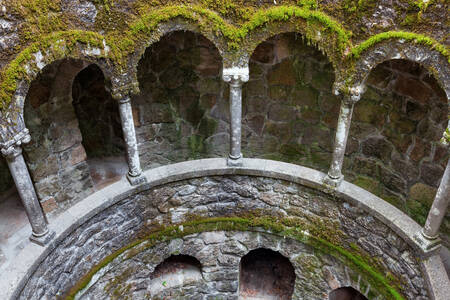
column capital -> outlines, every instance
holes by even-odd
[[[365,87],[363,86],[355,86],[357,87],[353,87],[349,88],[343,96],[343,102],[348,105],[352,105],[359,101],[361,96],[364,92],[365,91]]]
[[[449,151],[450,151],[450,127],[447,127],[443,134],[443,135],[440,141],[442,145],[447,146]]]
[[[128,84],[124,84],[120,86],[113,87],[111,93],[112,98],[122,103],[123,99],[129,98],[133,95],[139,93],[139,84],[136,82],[132,82]]]
[[[233,86],[239,86],[248,81],[249,79],[249,68],[247,67],[234,67],[230,68],[224,68],[223,71],[223,80]]]
[[[23,130],[14,136],[14,138],[4,143],[0,144],[0,147],[2,155],[9,159],[16,157],[22,153],[22,149],[20,145],[29,143],[31,141],[31,137],[27,128],[24,128]]]

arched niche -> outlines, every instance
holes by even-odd
[[[170,290],[175,289],[179,291],[186,287],[188,289],[194,285],[201,282],[203,278],[202,277],[201,264],[195,257],[187,255],[172,255],[156,266],[154,270],[150,276],[151,280],[150,285],[147,289],[152,297],[161,297],[170,296],[171,294]]]
[[[256,47],[249,61],[250,79],[243,89],[243,139],[242,144],[244,156],[266,158],[295,163],[324,171],[328,169],[331,158],[332,149],[340,102],[339,98],[333,95],[332,88],[335,78],[334,70],[331,63],[326,56],[313,46],[309,46],[300,34],[294,33],[284,33],[272,37]]]
[[[289,260],[278,252],[269,249],[261,248],[260,248],[251,251],[241,258],[240,265],[239,290],[239,299],[274,299],[287,300],[291,298],[294,291],[295,277],[296,279],[294,268]]]
[[[82,199],[93,192],[95,188],[90,172],[87,155],[83,143],[83,135],[79,127],[88,117],[92,120],[98,120],[99,115],[95,114],[84,117],[79,120],[74,105],[72,89],[74,81],[79,73],[92,64],[83,60],[63,59],[46,66],[36,79],[32,81],[25,100],[24,111],[24,119],[26,127],[30,129],[31,143],[25,146],[25,157],[39,199],[45,212],[53,211],[65,206],[70,202]],[[92,87],[92,91],[100,94],[105,93],[104,79],[102,74],[97,79],[97,87]],[[92,131],[99,130],[99,127],[93,127]],[[85,87],[84,91],[89,90],[89,87]],[[101,73],[99,68],[96,73]],[[80,94],[80,90],[74,94]]]
[[[366,81],[367,88],[360,101],[355,104],[344,164],[344,173],[347,179],[379,196],[407,213],[420,224],[424,223],[446,165],[448,158],[447,149],[439,143],[448,122],[448,104],[446,94],[432,75],[420,64],[402,59],[384,61],[372,70]],[[447,237],[450,230],[448,217],[442,228]]]
[[[222,59],[215,45],[202,35],[188,31],[175,31],[164,36],[157,42],[149,46],[142,57],[137,68],[140,88],[141,93],[132,99],[136,130],[142,163],[144,167],[149,167],[202,157],[223,156],[228,150],[228,132],[229,109],[224,97],[227,96],[226,86],[221,77]]]
[[[352,287],[342,287],[334,290],[329,294],[329,300],[369,300],[365,296],[358,291]]]

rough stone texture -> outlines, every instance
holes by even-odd
[[[228,86],[221,79],[222,62],[219,53],[212,43],[202,36],[188,32],[177,31],[166,36],[148,48],[140,62],[138,70],[141,94],[132,99],[139,150],[143,167],[151,167],[196,158],[225,156],[228,152],[229,130],[229,110],[226,98],[228,94]]]
[[[448,160],[448,152],[439,142],[448,123],[447,113],[448,109],[447,98],[444,92],[438,85],[435,79],[418,64],[400,60],[393,60],[383,63],[374,69],[367,80],[368,88],[355,106],[344,166],[344,175],[350,180],[395,205],[423,225],[434,197]],[[447,242],[450,232],[450,215],[448,215],[442,227],[443,236]]]
[[[338,98],[332,94],[332,86],[334,79],[333,69],[327,58],[314,48],[306,45],[301,36],[292,33],[279,35],[259,45],[255,50],[250,60],[250,81],[244,86],[243,107],[243,138],[242,145],[244,157],[255,157],[272,159],[295,163],[321,170],[326,172],[330,163],[335,129],[339,112],[340,102]]]
[[[156,226],[181,223],[194,215],[208,217],[233,215],[258,210],[273,216],[291,216],[309,223],[322,222],[330,232],[343,231],[341,246],[348,249],[357,247],[361,253],[378,260],[383,268],[401,280],[406,299],[428,299],[425,284],[411,248],[389,228],[362,210],[349,204],[296,184],[267,178],[242,176],[215,176],[176,182],[144,191],[121,201],[87,221],[66,238],[39,266],[21,293],[20,299],[38,299],[62,295],[94,265],[119,248],[131,242],[143,228],[150,229]],[[187,237],[167,242],[170,246],[162,243],[148,250],[158,255],[152,256],[142,254],[141,258],[152,259],[147,266],[134,259],[129,261],[134,267],[143,266],[142,276],[136,281],[130,277],[134,288],[127,289],[117,283],[117,287],[111,289],[119,288],[121,292],[134,291],[145,294],[145,289],[140,288],[138,282],[146,279],[145,272],[151,272],[156,265],[172,254],[182,253],[194,256],[202,263],[203,270],[218,271],[209,266],[232,267],[233,271],[220,274],[236,274],[239,259],[247,250],[262,247],[273,249],[290,258],[296,269],[296,298],[314,299],[346,282],[349,277],[344,266],[339,267],[335,260],[327,255],[310,255],[312,250],[304,245],[263,233],[225,233],[215,232]],[[211,279],[213,288],[222,293],[237,291],[237,284],[233,283],[220,285]],[[237,240],[244,241],[244,249],[235,244]],[[120,270],[127,264],[120,264],[114,269],[123,274]],[[231,247],[217,247],[217,243],[223,243]],[[362,281],[357,277],[352,282],[361,282],[361,291]],[[311,286],[311,290],[299,288]]]
[[[119,258],[110,263],[109,270],[81,295],[80,299],[118,299],[126,297],[160,299],[236,299],[240,293],[238,286],[238,282],[241,258],[251,250],[262,248],[269,249],[280,253],[289,259],[294,268],[296,279],[292,296],[295,299],[325,299],[329,293],[337,286],[353,286],[359,290],[366,288],[363,292],[376,297],[379,293],[373,290],[357,273],[346,267],[337,259],[327,254],[317,257],[313,248],[293,240],[274,235],[261,232],[231,232],[216,231],[189,235],[183,238],[161,243],[138,254],[131,260],[124,261]],[[159,264],[173,253],[178,253],[195,257],[201,262],[203,277],[193,282],[189,281],[176,286],[158,289],[154,288],[154,280],[151,275],[155,268]],[[207,241],[206,235],[217,235],[223,237],[219,240]],[[262,276],[257,270],[247,276],[258,277]],[[121,257],[130,253],[126,251]],[[292,299],[284,297],[279,299]]]

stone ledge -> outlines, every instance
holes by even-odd
[[[2,299],[15,299],[29,278],[44,259],[60,242],[79,226],[106,208],[132,195],[144,190],[167,183],[186,179],[217,175],[244,175],[268,177],[290,181],[323,191],[344,199],[352,204],[362,208],[388,226],[416,250],[417,254],[421,255],[419,246],[414,239],[414,234],[422,228],[405,214],[387,202],[365,190],[345,181],[336,190],[331,190],[323,183],[324,173],[308,168],[292,164],[269,160],[244,158],[242,167],[229,167],[225,158],[214,158],[183,162],[151,169],[144,172],[147,182],[137,186],[130,186],[126,177],[121,180],[93,194],[76,204],[60,215],[49,220],[51,230],[56,231],[56,238],[49,244],[42,248],[28,241],[15,260],[14,265],[6,263],[0,275],[0,295]],[[424,260],[423,268],[428,281],[431,294],[438,295],[442,292],[434,289],[450,290],[450,283],[442,280],[446,274],[442,262],[438,256],[433,256]],[[434,269],[430,271],[430,266],[424,264],[432,260]]]

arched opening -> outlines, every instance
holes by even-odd
[[[334,134],[338,116],[340,102],[338,98],[332,94],[332,87],[335,77],[333,68],[327,57],[315,48],[307,44],[300,34],[292,33],[283,33],[275,36],[257,46],[250,59],[250,80],[243,88],[243,140],[242,144],[244,156],[265,158],[284,161],[303,165],[324,171],[328,169],[331,158]]]
[[[448,104],[446,95],[432,75],[418,63],[405,60],[390,60],[379,65],[371,71],[367,81],[367,90],[362,96],[360,101],[355,105],[344,164],[344,173],[347,179],[374,193],[409,214],[414,220],[423,225],[435,195],[448,159],[448,151],[439,142],[448,122]],[[450,231],[450,214],[441,228],[447,241]]]
[[[284,300],[291,299],[294,290],[295,278],[295,271],[290,261],[279,253],[268,249],[261,248],[251,251],[242,258],[240,263],[239,296],[240,299],[277,299]]]
[[[79,72],[74,79],[72,87],[72,92],[73,104],[78,121],[81,134],[83,138],[82,143],[87,155],[91,175],[95,185],[98,188],[120,179],[127,171],[127,164],[125,154],[125,149],[120,118],[118,108],[118,103],[112,97],[105,87],[105,79],[102,71],[97,65],[91,64]]]
[[[150,286],[148,289],[152,297],[165,295],[170,295],[170,290],[174,288],[181,289],[185,286],[191,286],[202,280],[201,265],[197,259],[188,255],[171,255],[171,256],[158,265],[156,267],[150,276],[151,280]]]
[[[91,169],[88,160],[93,153],[93,148],[108,147],[107,135],[104,124],[118,118],[117,110],[112,109],[113,101],[105,90],[104,78],[100,68],[92,66],[89,62],[71,59],[64,59],[53,63],[45,67],[37,78],[32,82],[25,101],[24,110],[24,119],[32,138],[31,143],[24,147],[25,156],[31,176],[33,180],[38,197],[45,212],[52,212],[63,208],[69,204],[84,198],[102,186],[96,186],[90,174]],[[93,139],[101,139],[103,145],[95,144],[87,154],[84,146],[91,146]],[[111,131],[117,132],[116,126],[110,125]]]
[[[352,287],[342,287],[332,291],[329,295],[329,300],[368,300],[365,296],[358,291]]]
[[[141,94],[133,98],[132,102],[136,124],[136,131],[140,153],[141,164],[145,167],[149,167],[197,158],[224,156],[228,151],[229,109],[224,97],[227,86],[221,79],[222,59],[216,47],[202,35],[186,31],[175,31],[166,35],[158,42],[147,48],[138,66],[138,77]]]

